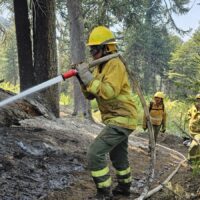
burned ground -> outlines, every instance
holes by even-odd
[[[17,199],[24,200],[38,199],[51,200],[84,200],[88,199],[95,194],[95,188],[87,168],[86,157],[87,148],[94,138],[101,130],[102,126],[80,118],[74,118],[65,113],[62,118],[55,121],[48,120],[41,117],[22,121],[21,126],[8,128],[4,127],[0,128],[0,199],[5,200],[13,200]],[[165,180],[168,176],[184,158],[187,153],[187,149],[182,143],[182,139],[167,133],[159,136],[158,143],[167,147],[157,146],[157,159],[155,173],[155,179],[152,184],[152,189]],[[184,164],[172,179],[163,189],[152,196],[148,199],[200,199],[200,180],[199,175],[193,173],[187,164]],[[147,133],[133,133],[130,139],[129,158],[133,174],[132,193],[130,199],[134,199],[139,196],[145,184],[145,180],[150,158],[147,151],[148,141]],[[113,187],[116,183],[114,169],[111,167],[113,182]],[[169,148],[176,150],[181,153],[169,150]],[[129,198],[118,197],[122,200]]]

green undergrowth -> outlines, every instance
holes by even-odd
[[[167,97],[164,101],[165,106],[165,110],[167,114],[167,133],[176,135],[181,137],[186,136],[187,136],[188,131],[188,127],[187,112],[191,105],[186,102],[178,100],[173,100],[173,101],[168,98]],[[137,110],[138,120],[138,124],[137,128],[139,131],[143,131],[142,127],[143,121],[144,112],[139,98],[136,94],[135,96],[133,96]],[[94,100],[92,101],[91,102],[91,106],[93,111],[97,112],[98,110],[97,102]],[[147,105],[148,106],[150,102],[154,98],[151,96],[145,96],[145,98]]]
[[[193,161],[192,164],[192,171],[194,176],[199,176],[200,174],[200,161]]]
[[[67,105],[65,106],[71,105],[72,101],[73,101],[71,97],[70,96],[65,94],[66,93],[61,93],[60,96],[60,103],[59,101],[60,105]]]
[[[20,88],[19,84],[15,85],[8,82],[2,82],[4,83],[0,83],[0,88],[2,88],[2,89],[16,93],[18,93],[20,89]]]
[[[8,82],[2,82],[4,83],[0,83],[0,88],[4,89],[4,90],[13,92],[14,93],[19,93],[20,89],[20,88],[19,84],[15,85]],[[66,94],[62,92],[60,95],[60,104],[63,105],[69,105],[71,104],[73,100],[72,99],[69,95],[66,95]]]

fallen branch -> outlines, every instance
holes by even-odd
[[[30,98],[22,99],[20,101],[12,103],[11,105],[7,105],[6,107],[0,108],[0,127],[8,127],[14,125],[19,125],[21,120],[30,119],[38,116],[42,116],[49,119],[55,119],[55,117],[48,109],[39,97],[35,95]],[[0,101],[4,99],[10,98],[13,97],[14,93],[4,90],[0,88]]]
[[[162,189],[164,186],[165,185],[169,182],[178,171],[183,163],[187,161],[188,160],[185,160],[181,161],[173,172],[169,175],[165,181],[155,188],[148,192],[146,196],[143,198],[145,199],[149,198],[151,196]]]
[[[168,190],[180,199],[181,197],[182,199],[181,195],[178,194],[172,189],[168,186],[167,185],[163,185],[161,182],[161,186],[162,184],[164,188]]]
[[[0,79],[0,83],[4,82],[4,79],[2,79],[1,81]]]

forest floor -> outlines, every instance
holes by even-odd
[[[33,119],[28,119],[21,122],[21,126],[8,128],[4,127],[0,127],[0,199],[5,200],[30,200],[34,199],[51,200],[83,200],[92,199],[96,191],[90,173],[87,168],[86,155],[88,146],[97,134],[102,130],[103,126],[81,118],[72,117],[70,110],[62,108],[61,118],[54,121],[49,121],[41,117]],[[164,181],[184,158],[187,154],[187,148],[182,144],[184,140],[174,135],[166,133],[159,135],[157,149],[157,156],[155,172],[155,178],[151,185],[151,189],[157,186]],[[193,172],[187,163],[184,163],[176,174],[167,185],[163,185],[163,189],[151,196],[149,199],[156,200],[160,199],[164,200],[175,199],[200,199],[200,175]],[[145,184],[145,179],[150,159],[147,149],[148,145],[148,134],[135,132],[130,136],[129,157],[133,177],[132,188],[132,193],[129,198],[117,197],[121,200],[138,198]],[[111,165],[111,173],[114,187],[116,183],[116,179],[114,174],[114,170]]]

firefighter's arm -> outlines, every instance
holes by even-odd
[[[143,130],[145,131],[147,128],[147,122],[146,117],[144,112],[143,119]]]
[[[167,115],[165,111],[164,110],[163,115],[162,123],[161,132],[163,132],[163,134],[166,130],[166,121]]]
[[[144,112],[143,119],[143,126],[144,132],[147,128],[147,119],[145,115],[145,114]],[[151,110],[152,109],[153,103],[154,102],[150,102],[148,109],[149,109],[149,115]]]
[[[82,91],[85,97],[89,100],[91,100],[95,98],[95,96],[89,92],[87,92],[86,87],[89,83],[89,82],[93,80],[93,76],[91,72],[89,71],[88,64],[84,63],[80,64],[76,67],[76,68],[78,72],[78,74],[76,76],[81,86]]]
[[[80,64],[76,67],[76,68],[78,72],[78,74],[76,76],[81,86],[81,89],[84,95],[87,99],[91,100],[95,98],[95,96],[89,92],[87,92],[86,88],[89,83],[93,80],[93,76],[88,67],[88,64],[84,63]]]
[[[120,93],[122,81],[124,79],[125,73],[125,67],[124,65],[117,62],[113,58],[113,60],[108,62],[105,67],[106,72],[104,75],[104,77],[97,77],[90,82],[87,87],[87,91],[90,92],[96,96],[98,96],[106,100],[111,99],[115,97]]]

